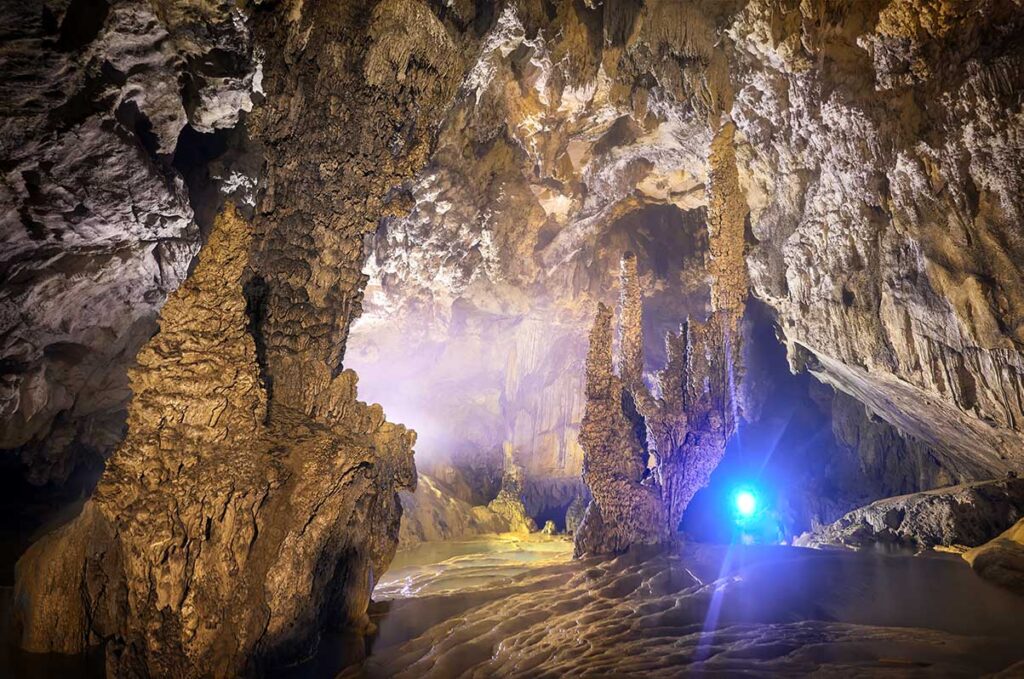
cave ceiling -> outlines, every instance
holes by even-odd
[[[2,443],[37,482],[64,479],[85,452],[106,456],[124,433],[127,365],[155,328],[156,311],[185,276],[224,195],[253,213],[259,235],[254,263],[265,291],[267,371],[288,375],[304,351],[367,373],[364,389],[378,399],[374,367],[401,354],[439,359],[420,376],[442,419],[452,417],[470,445],[544,448],[536,470],[574,475],[584,336],[595,302],[613,300],[613,272],[622,250],[640,250],[656,364],[662,331],[717,304],[711,282],[727,278],[699,225],[715,230],[715,141],[725,140],[741,197],[727,213],[748,212],[744,248],[750,295],[773,308],[793,370],[804,370],[862,402],[869,412],[941,452],[954,467],[1002,472],[1020,465],[1024,443],[1024,286],[1021,277],[1021,11],[1015,0],[989,0],[977,8],[942,0],[893,0],[862,7],[832,2],[510,2],[492,7],[391,0],[353,14],[367,30],[357,42],[328,46],[334,11],[318,5],[236,6],[232,3],[32,3],[6,9],[15,37],[6,49],[5,126]],[[324,79],[351,60],[359,98],[342,105]],[[375,106],[372,91],[394,86],[404,91],[386,117],[359,117]],[[357,132],[313,133],[325,111],[359,123]],[[283,306],[310,303],[323,322],[293,322]],[[473,374],[457,375],[450,361],[461,355]],[[461,389],[473,396],[445,404],[444,394]],[[301,76],[266,81],[267,68]],[[683,262],[669,271],[651,257]],[[666,242],[670,221],[684,235]],[[733,296],[748,293],[742,281],[730,285]],[[352,352],[343,356],[356,317]],[[403,375],[399,360],[384,376]]]
[[[613,278],[621,251],[643,248],[641,233],[671,207],[706,225],[713,137],[722,119],[732,119],[739,185],[750,213],[745,247],[751,294],[774,308],[791,364],[865,403],[869,412],[940,451],[954,469],[1000,473],[1020,464],[1022,415],[1019,191],[1021,174],[1011,167],[1020,121],[1018,50],[998,47],[1015,34],[1012,3],[993,3],[992,15],[1008,19],[1002,26],[935,2],[920,16],[906,2],[891,2],[869,26],[859,12],[827,3],[703,7],[679,3],[649,3],[631,12],[612,2],[603,6],[603,39],[594,40],[591,12],[563,7],[542,27],[526,6],[509,4],[499,13],[439,130],[437,146],[420,175],[403,185],[411,209],[408,215],[386,219],[366,244],[368,284],[348,363],[373,380],[373,364],[449,340],[462,367],[480,365],[477,381],[458,380],[459,367],[442,362],[438,382],[480,397],[451,405],[441,419],[460,428],[482,428],[543,459],[537,472],[576,474],[573,440],[580,416],[581,341],[595,302],[614,300]],[[714,259],[704,240],[670,243],[661,233],[654,249],[685,262],[684,271],[663,279],[648,271],[648,309],[663,321],[651,344],[688,315],[704,316]],[[516,400],[517,381],[529,376],[567,404],[560,412]],[[957,73],[937,77],[939,44]],[[668,284],[679,297],[668,307],[654,298]],[[475,446],[494,446],[494,436],[472,434]],[[413,371],[436,394],[430,369]],[[630,238],[615,238],[632,214]]]

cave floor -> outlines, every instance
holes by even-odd
[[[342,674],[348,677],[477,677],[746,675],[913,676],[974,676],[1004,672],[1003,676],[1024,676],[1024,601],[977,578],[960,558],[947,555],[917,556],[825,551],[779,546],[684,545],[670,553],[636,551],[614,559],[571,561],[571,543],[561,538],[513,538],[506,536],[451,543],[428,543],[401,554],[378,585],[371,614],[379,628],[366,661]]]
[[[564,538],[504,535],[421,545],[400,553],[376,587],[370,616],[379,629],[371,640],[338,633],[325,635],[316,659],[271,673],[281,677],[333,677],[346,666],[340,677],[430,677],[440,679],[460,677],[787,676],[824,675],[831,677],[1024,677],[1024,600],[977,578],[962,559],[951,555],[917,556],[765,546],[684,545],[670,553],[636,550],[615,559],[571,560],[572,542]],[[0,661],[15,676],[103,676],[101,652],[85,657],[35,656],[6,647]],[[0,588],[0,614],[9,611],[11,588]]]

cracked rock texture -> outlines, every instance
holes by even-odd
[[[1008,478],[1000,480],[971,483],[879,500],[847,514],[835,522],[800,537],[797,543],[806,546],[838,545],[860,547],[876,544],[915,548],[948,547],[976,547],[998,535],[1024,516],[1024,479]]]
[[[176,155],[184,128],[206,133],[236,125],[260,87],[260,70],[241,11],[231,2],[36,0],[4,3],[1,13],[4,46],[0,53],[0,160],[0,281],[0,447],[19,460],[32,483],[63,482],[81,460],[106,456],[124,434],[125,406],[130,395],[125,372],[145,340],[155,331],[155,317],[167,294],[181,284],[201,243],[200,231]]]
[[[751,210],[752,233],[758,242],[748,258],[754,293],[778,310],[792,362],[863,402],[874,413],[937,449],[955,467],[982,465],[994,476],[1024,464],[1024,305],[1021,144],[1024,12],[1019,1],[960,3],[943,0],[892,0],[876,4],[750,1],[734,16],[729,30],[735,98],[731,114],[738,131],[737,155]]]

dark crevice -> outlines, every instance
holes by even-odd
[[[185,125],[179,136],[172,162],[172,166],[184,180],[189,193],[189,201],[193,209],[195,221],[200,228],[204,242],[212,227],[214,218],[225,200],[219,189],[219,183],[211,176],[210,165],[216,160],[223,157],[231,147],[234,130],[230,129],[217,130],[212,133],[201,133],[190,125]]]
[[[267,346],[263,328],[267,318],[268,306],[269,286],[264,278],[259,275],[254,275],[243,287],[243,291],[246,301],[246,314],[248,318],[247,330],[252,337],[255,345],[256,356],[260,378],[266,393],[268,402],[272,400],[273,382],[272,377],[269,373],[267,359]]]
[[[115,112],[115,118],[126,128],[134,133],[140,144],[150,158],[161,167],[164,163],[159,154],[159,139],[153,131],[152,123],[140,110],[135,101],[123,101]]]
[[[62,51],[74,51],[84,47],[96,39],[106,20],[110,7],[106,0],[72,0],[65,13],[60,26],[57,48]]]

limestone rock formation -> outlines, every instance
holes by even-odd
[[[659,485],[666,510],[666,530],[670,533],[677,530],[684,510],[698,490],[705,486],[723,456],[728,439],[735,431],[737,424],[728,376],[727,342],[728,316],[716,313],[707,323],[689,321],[678,334],[669,334],[666,338],[668,361],[658,378],[660,398],[654,398],[642,387],[636,391],[639,411],[646,423],[648,448],[654,457],[654,476]]]
[[[964,553],[963,557],[980,576],[1024,596],[1024,519],[1021,520],[991,541]]]
[[[705,324],[690,320],[677,335],[670,332],[666,338],[666,365],[658,376],[658,397],[653,396],[644,381],[643,364],[642,300],[635,256],[626,252],[621,263],[619,331],[619,361],[612,361],[611,311],[601,304],[592,329],[587,366],[587,405],[579,439],[584,451],[584,480],[594,496],[575,535],[577,555],[621,552],[633,544],[656,544],[674,541],[684,510],[697,491],[705,485],[724,454],[727,441],[738,425],[728,372],[736,367],[729,357],[729,336],[738,326],[730,312],[717,310]],[[742,314],[742,299],[733,311]]]
[[[525,533],[530,533],[537,530],[536,524],[526,510],[523,500],[523,470],[516,460],[511,446],[506,446],[505,453],[505,468],[499,493],[487,506],[489,510],[503,519],[507,524],[512,532]]]
[[[1020,0],[948,1],[718,0],[621,2],[360,0],[349,2],[190,0],[31,0],[4,4],[0,134],[0,444],[34,482],[60,481],[82,457],[108,454],[125,433],[126,374],[168,293],[180,285],[207,234],[211,250],[139,360],[128,436],[81,516],[32,548],[19,571],[27,645],[36,649],[75,649],[109,637],[114,670],[230,674],[306,646],[330,608],[359,623],[373,572],[385,565],[398,533],[395,490],[412,483],[408,436],[354,400],[356,366],[379,393],[409,396],[401,405],[438,423],[423,443],[452,455],[431,467],[464,499],[476,491],[524,516],[575,502],[581,469],[598,486],[579,539],[599,550],[663,538],[740,417],[748,415],[739,328],[749,294],[772,307],[793,370],[806,370],[844,394],[829,401],[837,449],[863,476],[844,499],[1003,475],[1024,465],[1024,247],[1021,235],[1024,12]],[[892,527],[869,511],[847,528],[937,544],[979,534],[960,520],[990,497],[971,485],[941,501],[925,495]],[[612,303],[620,254],[637,252],[617,377],[608,309],[599,314],[587,357],[586,335],[595,305]],[[252,253],[240,250],[245,230],[230,214],[208,235],[218,188],[243,192],[253,213]],[[259,167],[259,181],[210,162],[231,141]],[[510,447],[525,472],[502,489],[502,452]],[[645,378],[667,364],[698,368],[687,380],[674,367],[648,395]],[[659,339],[687,318],[710,320],[670,339],[664,354]]]
[[[348,326],[360,310],[362,238],[386,209],[388,190],[422,165],[434,126],[447,106],[463,65],[448,28],[418,0],[400,1],[359,5],[274,6],[253,11],[252,33],[265,57],[267,103],[248,120],[251,140],[268,162],[252,229],[230,209],[216,222],[199,265],[164,312],[161,331],[137,358],[128,437],[110,460],[94,496],[76,520],[40,541],[20,561],[17,584],[23,647],[35,651],[80,652],[90,644],[105,643],[111,675],[197,676],[254,673],[311,652],[323,627],[334,625],[365,630],[370,590],[396,550],[401,512],[397,491],[414,487],[413,433],[385,421],[381,407],[355,401],[356,374],[341,367]],[[223,110],[200,96],[197,129],[212,130]],[[165,15],[213,10],[169,3]],[[137,216],[148,224],[160,224],[156,210]],[[162,44],[158,28],[148,23],[144,34]],[[250,29],[243,15],[232,14],[241,31]],[[404,28],[411,21],[421,33]]]
[[[125,371],[155,328],[155,317],[167,294],[181,284],[202,241],[185,177],[204,158],[193,143],[205,133],[234,126],[260,95],[261,70],[242,11],[233,1],[215,0],[211,2],[45,0],[3,3],[4,48],[0,54],[0,158],[3,162],[0,195],[0,443],[4,457],[17,456],[32,483],[62,482],[82,460],[107,456],[123,435],[128,390]]]
[[[1022,262],[1019,209],[1024,183],[1018,162],[1021,135],[1024,14],[1018,1],[996,1],[976,5],[920,0],[888,0],[869,13],[860,3],[801,2],[778,3],[754,0],[737,12],[727,32],[733,42],[730,65],[736,93],[731,115],[737,129],[737,159],[751,212],[752,235],[757,242],[748,257],[754,294],[777,308],[792,362],[867,404],[868,410],[935,448],[955,466],[983,465],[993,477],[1024,465]]]
[[[506,4],[499,11],[439,136],[438,149],[411,187],[412,213],[383,225],[371,243],[367,326],[357,332],[386,362],[403,340],[424,327],[432,337],[473,337],[459,348],[491,366],[485,347],[504,345],[519,387],[526,377],[544,381],[545,398],[523,403],[492,370],[461,386],[475,397],[444,412],[469,422],[484,409],[501,441],[512,439],[528,459],[534,447],[545,468],[580,463],[579,450],[566,447],[582,415],[582,402],[567,406],[569,391],[582,388],[582,353],[563,351],[570,337],[580,344],[595,301],[609,302],[606,285],[618,261],[603,261],[600,249],[618,246],[617,224],[628,215],[670,208],[698,218],[708,233],[692,277],[718,283],[708,299],[694,299],[681,316],[703,317],[703,304],[727,311],[742,304],[749,291],[775,309],[794,370],[806,370],[866,405],[870,418],[881,418],[935,452],[959,477],[990,478],[1021,466],[1021,382],[1019,204],[1020,68],[1021,11],[1017,0],[993,0],[971,11],[928,0],[887,0],[875,6],[813,0],[711,2],[553,3],[546,13],[530,3]],[[547,348],[524,350],[511,328],[540,317],[558,319]],[[575,370],[576,386],[553,388],[551,376]]]
[[[658,488],[648,482],[646,449],[638,435],[637,423],[628,418],[624,400],[630,396],[614,369],[612,357],[611,310],[602,304],[598,308],[590,338],[590,348],[587,361],[587,405],[580,433],[580,443],[584,450],[583,477],[593,496],[574,538],[576,555],[622,552],[633,544],[656,544],[665,541],[664,512]]]
[[[413,486],[412,432],[385,422],[379,406],[369,407],[355,400],[355,375],[347,371],[335,377],[320,396],[320,410],[309,413],[279,404],[267,414],[267,396],[259,375],[242,286],[251,240],[250,226],[230,208],[217,221],[195,271],[163,308],[160,333],[145,347],[130,375],[133,394],[128,437],[111,459],[96,492],[77,519],[34,545],[18,564],[17,600],[24,648],[38,652],[80,652],[90,645],[106,640],[109,672],[158,676],[228,676],[296,656],[314,646],[319,629],[328,624],[364,624],[369,591],[394,554],[401,514],[396,491]]]
[[[583,520],[589,501],[584,499],[583,494],[575,497],[567,510],[565,519],[566,533],[572,535],[576,533]]]
[[[398,546],[400,550],[428,541],[450,540],[491,533],[503,533],[513,531],[510,522],[487,506],[473,505],[456,496],[439,481],[423,473],[418,473],[415,492],[401,491],[402,516]]]
[[[1024,516],[1024,479],[1012,477],[993,481],[970,483],[881,500],[849,513],[834,523],[799,537],[797,544],[804,546],[821,546],[834,545],[861,547],[876,544],[910,548],[953,547],[976,547],[992,539]]]

